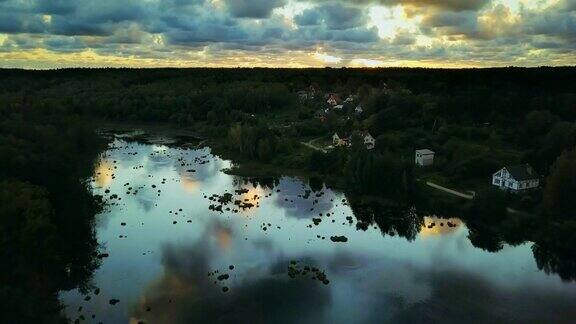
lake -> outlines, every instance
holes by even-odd
[[[83,293],[77,290],[60,292],[60,298],[70,319],[98,323],[190,323],[207,322],[260,323],[392,323],[439,322],[457,323],[492,322],[576,322],[576,283],[562,280],[558,275],[539,270],[532,251],[532,243],[504,247],[495,254],[473,246],[465,223],[453,215],[400,215],[402,226],[383,227],[376,223],[358,220],[345,194],[308,181],[292,177],[250,179],[229,175],[223,172],[233,164],[213,155],[209,148],[193,149],[166,146],[162,143],[139,143],[116,137],[102,155],[89,182],[95,194],[104,196],[109,204],[96,218],[95,231],[101,247],[101,264],[93,276],[91,291]]]

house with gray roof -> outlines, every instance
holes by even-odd
[[[531,166],[527,164],[522,164],[524,165],[507,166],[493,174],[492,181],[492,185],[504,190],[510,190],[514,192],[521,192],[539,187],[540,183],[540,177]]]

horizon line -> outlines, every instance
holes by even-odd
[[[52,71],[75,70],[383,70],[387,69],[424,70],[479,70],[502,69],[555,69],[576,68],[576,65],[553,65],[523,66],[509,65],[505,66],[451,67],[402,66],[361,67],[349,67],[345,66],[339,67],[328,66],[320,67],[293,67],[243,66],[232,67],[228,66],[218,67],[202,66],[190,67],[158,66],[154,67],[146,66],[139,67],[129,66],[98,66],[56,67],[38,68],[16,67],[0,67],[0,71],[18,70],[19,71]]]

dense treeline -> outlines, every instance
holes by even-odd
[[[431,110],[451,121],[468,123],[497,122],[510,127],[512,121],[521,121],[531,111],[546,110],[566,121],[576,121],[574,106],[576,98],[573,86],[576,82],[575,68],[515,68],[452,70],[416,69],[249,69],[166,69],[144,70],[114,69],[76,69],[53,71],[0,70],[0,78],[5,81],[0,86],[0,104],[12,107],[44,108],[53,111],[72,111],[91,114],[104,118],[126,120],[157,120],[186,122],[189,117],[204,121],[210,111],[262,113],[282,109],[294,103],[292,92],[306,88],[311,84],[317,84],[322,90],[345,93],[359,89],[363,86],[379,88],[385,82],[392,88],[404,88],[410,90],[396,96],[394,105],[405,114],[416,113],[426,115]],[[426,106],[427,110],[420,110],[420,106]]]
[[[78,114],[102,120],[170,122],[183,126],[200,127],[210,137],[226,138],[230,148],[245,157],[270,163],[310,169],[321,173],[345,175],[344,171],[354,163],[349,153],[333,153],[321,157],[316,153],[301,154],[298,142],[320,136],[330,136],[336,131],[368,130],[376,139],[376,155],[355,167],[354,175],[375,174],[382,171],[370,165],[379,164],[396,170],[400,161],[409,162],[416,148],[432,148],[438,155],[433,169],[439,182],[475,189],[480,183],[486,183],[493,172],[504,165],[529,163],[541,174],[547,176],[554,162],[563,152],[576,146],[576,67],[544,68],[507,68],[454,70],[389,68],[385,69],[197,69],[76,69],[47,71],[0,70],[0,78],[7,81],[0,84],[0,115],[16,111],[31,111],[48,115]],[[341,114],[327,114],[322,121],[315,117],[318,112],[326,108],[324,93],[337,92],[342,98],[353,94],[357,99],[353,104],[343,107],[346,113],[359,103],[364,109],[362,116],[351,118]],[[312,88],[319,92],[314,100],[299,101],[295,92]],[[396,176],[414,173],[403,166]],[[359,182],[359,178],[347,180],[349,185]],[[367,192],[375,192],[367,185],[362,187]],[[540,201],[538,194],[531,200]]]
[[[291,126],[294,132],[283,132],[282,136],[292,139],[300,137],[331,135],[335,130],[361,128],[369,131],[377,139],[378,149],[408,156],[414,148],[433,147],[440,158],[437,168],[455,182],[484,178],[503,163],[527,162],[546,175],[553,162],[564,151],[576,145],[576,89],[576,68],[511,68],[455,70],[411,69],[165,69],[143,70],[117,69],[79,69],[48,71],[0,70],[0,99],[0,111],[29,110],[52,114],[79,114],[104,120],[170,122],[188,126],[204,123],[209,136],[226,136],[235,124],[271,126],[270,121]],[[346,120],[330,114],[324,122],[318,121],[313,115],[326,104],[323,95],[318,95],[315,101],[299,102],[295,93],[312,85],[322,92],[335,92],[342,95],[356,94],[365,111],[360,120]]]
[[[35,114],[4,111],[3,118],[0,122],[0,247],[0,279],[1,321],[7,323],[52,322],[66,322],[60,315],[60,303],[57,295],[59,291],[78,287],[87,288],[92,272],[99,265],[96,257],[97,243],[93,227],[94,216],[100,208],[98,197],[93,197],[82,179],[88,178],[92,172],[94,160],[103,144],[92,129],[76,118],[62,116],[49,118]]]
[[[344,180],[343,184],[347,191],[351,193],[379,196],[404,201],[417,194],[412,161],[399,160],[393,155],[387,152],[369,152],[357,137],[354,141],[350,150],[340,148],[324,154],[317,151],[313,152],[308,161],[307,169],[321,174],[327,177],[339,176]]]
[[[274,131],[265,125],[257,124],[253,126],[246,124],[238,124],[230,128],[228,136],[228,143],[231,148],[238,151],[243,156],[252,159],[256,159],[265,162],[269,162],[273,159],[280,160],[285,157],[285,154],[289,154],[298,144],[293,140],[277,131]]]

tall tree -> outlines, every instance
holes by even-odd
[[[576,215],[576,201],[573,196],[576,192],[576,148],[566,151],[558,157],[552,167],[552,170],[548,178],[544,193],[543,202],[543,206],[548,213],[555,216],[574,218]]]

